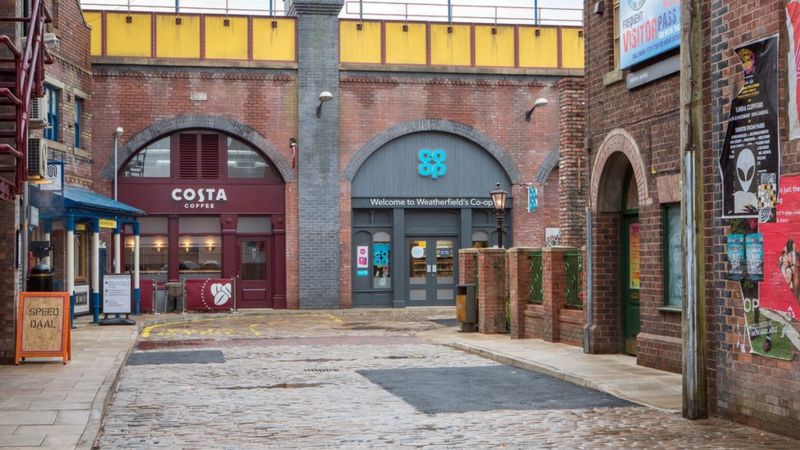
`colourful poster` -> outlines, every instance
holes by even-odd
[[[727,248],[728,268],[727,279],[739,281],[744,278],[745,264],[745,251],[744,234],[730,234],[727,238]]]
[[[624,69],[640,63],[675,48],[680,46],[680,0],[621,0],[619,4],[620,44],[620,67]]]
[[[787,334],[794,329],[788,324],[776,318],[770,310],[762,308],[759,303],[758,289],[754,283],[745,282],[741,283],[742,289],[743,307],[745,314],[745,333],[742,333],[737,325],[738,345],[740,351],[746,351],[763,356],[787,360],[791,360],[793,356],[793,345]]]
[[[747,270],[747,278],[752,281],[757,282],[762,280],[763,276],[763,236],[759,233],[745,235],[745,242]]]
[[[629,233],[629,259],[630,271],[629,275],[630,279],[630,289],[640,289],[640,227],[638,223],[630,225]]]
[[[357,261],[356,269],[365,269],[369,267],[368,255],[369,253],[369,246],[357,246]]]

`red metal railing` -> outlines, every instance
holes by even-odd
[[[44,64],[52,62],[44,47],[45,24],[52,21],[43,0],[32,0],[30,17],[0,17],[0,23],[20,23],[28,31],[22,52],[18,50],[12,38],[6,35],[0,35],[0,43],[8,49],[12,57],[0,58],[0,63],[13,64],[15,74],[13,88],[0,86],[0,100],[5,105],[15,106],[16,114],[12,117],[0,115],[0,121],[15,122],[15,146],[0,143],[0,154],[13,156],[15,163],[11,166],[0,166],[0,172],[14,172],[13,182],[0,176],[0,198],[11,200],[21,191],[27,172],[27,147],[29,128],[29,110],[32,96],[37,97],[44,95]]]

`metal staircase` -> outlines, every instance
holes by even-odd
[[[30,15],[26,17],[0,17],[0,199],[11,201],[21,192],[27,175],[28,138],[30,121],[29,116],[31,100],[44,95],[44,64],[51,64],[52,60],[44,47],[45,24],[52,22],[43,0],[30,0]],[[21,32],[25,36],[21,52],[15,44],[13,36],[18,36]]]

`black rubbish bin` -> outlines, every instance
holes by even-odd
[[[31,271],[27,285],[27,290],[30,292],[54,292],[54,272],[50,270],[48,266],[44,265],[37,265],[31,269]]]

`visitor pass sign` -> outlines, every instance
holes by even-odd
[[[680,43],[680,0],[620,0],[619,16],[619,40],[620,68],[625,69],[667,51],[678,47]]]

